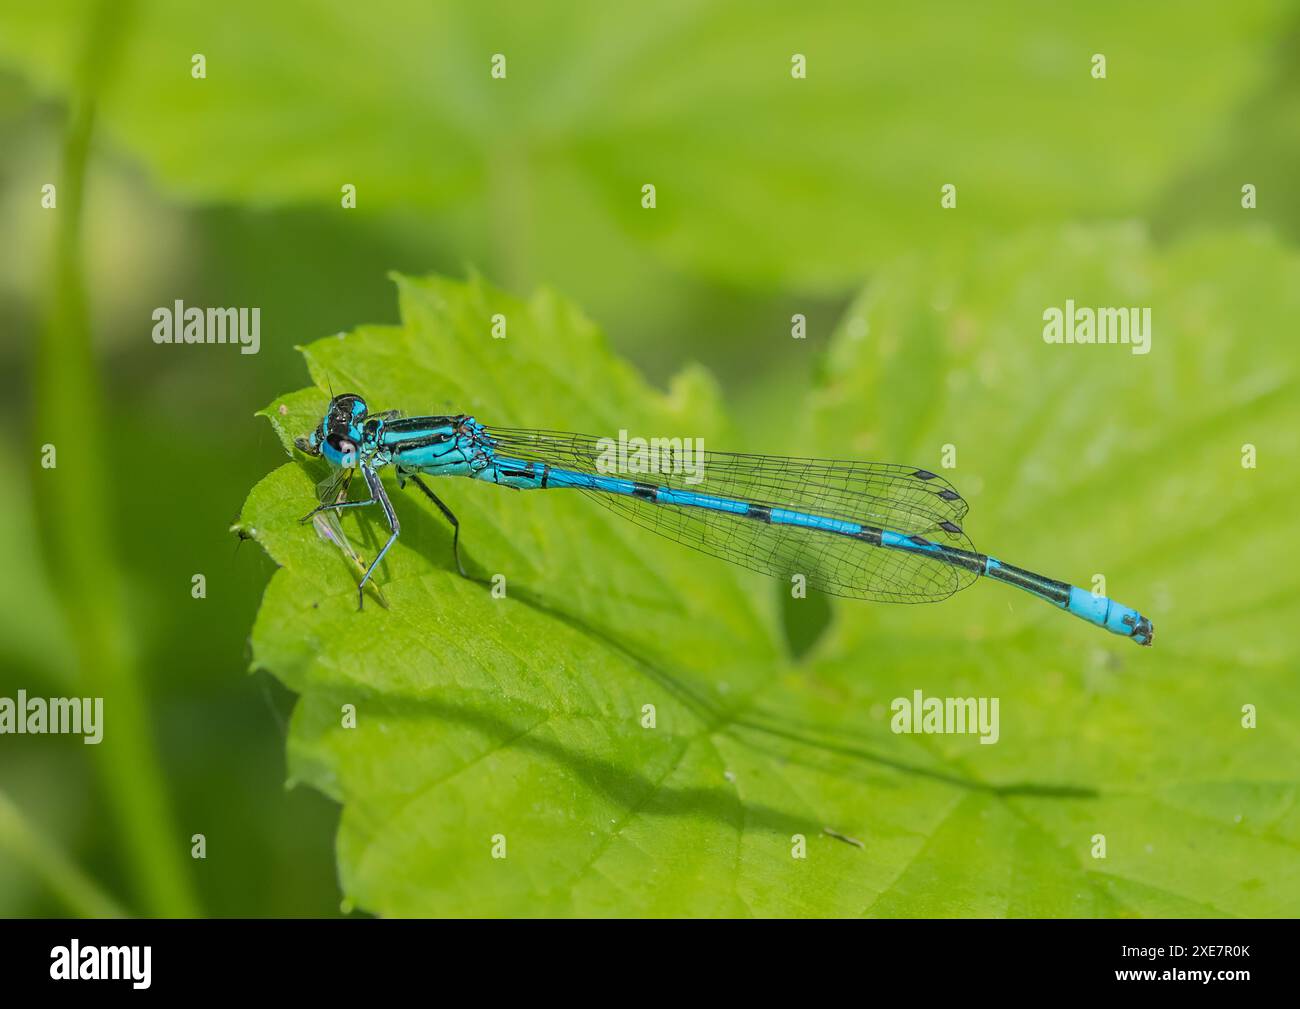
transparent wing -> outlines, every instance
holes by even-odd
[[[678,441],[660,445],[652,472],[637,473],[624,466],[611,470],[610,440],[553,431],[488,428],[497,455],[580,472],[615,475],[673,489],[742,500],[749,503],[789,509],[916,537],[973,553],[975,548],[960,526],[969,506],[946,479],[927,471],[900,465],[713,452],[687,452]],[[810,586],[833,595],[892,602],[928,602],[945,598],[976,580],[976,573],[917,552],[876,546],[860,539],[790,525],[774,524],[704,508],[658,503],[643,498],[581,490],[603,506],[660,535],[740,566],[784,579],[802,573]]]
[[[322,538],[334,544],[346,558],[350,560],[360,574],[365,574],[368,564],[353,546],[343,530],[337,509],[315,513],[313,517],[313,526]],[[347,498],[350,483],[355,469],[337,469],[315,486],[317,498],[320,504],[341,502]],[[371,583],[381,604],[387,609],[387,601],[379,585],[372,578]]]

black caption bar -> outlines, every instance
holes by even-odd
[[[1162,989],[1175,997],[1198,990],[1224,994],[1295,984],[1293,921],[663,921],[399,921],[343,920],[74,921],[0,921],[0,983],[6,993],[95,999],[111,992],[118,997],[271,994],[374,997],[391,983],[427,991],[432,998],[478,985],[487,998],[513,988],[525,995],[602,990],[611,994],[638,986],[666,985],[664,996],[691,978],[692,995],[717,986],[730,993],[776,976],[824,1002],[832,984],[847,998],[889,991],[1034,993]],[[593,990],[596,979],[617,986]]]

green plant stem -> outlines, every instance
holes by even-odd
[[[117,918],[126,916],[123,908],[59,850],[55,842],[35,829],[23,815],[21,811],[4,792],[0,792],[0,850],[6,851],[43,881],[71,913],[90,918]]]
[[[136,890],[146,914],[185,917],[198,911],[181,855],[188,843],[172,823],[152,735],[143,686],[135,659],[122,600],[122,579],[109,545],[114,541],[106,510],[111,499],[104,432],[113,428],[101,405],[80,254],[81,219],[87,163],[95,116],[94,94],[106,85],[111,55],[117,48],[125,18],[119,5],[101,3],[87,25],[82,64],[64,151],[48,321],[39,344],[36,363],[35,429],[38,444],[53,444],[57,452],[56,468],[36,470],[35,482],[44,554],[73,632],[82,689],[105,700],[105,739],[94,751]]]

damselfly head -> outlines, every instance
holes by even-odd
[[[362,428],[368,412],[367,404],[361,396],[349,393],[332,397],[320,425],[307,435],[295,439],[295,445],[304,453],[313,456],[320,456],[324,450],[331,461],[342,445],[362,441]],[[335,452],[327,452],[327,447],[335,448]]]

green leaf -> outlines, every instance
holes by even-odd
[[[337,854],[345,904],[388,915],[1285,915],[1298,899],[1295,648],[1286,617],[1296,596],[1295,533],[1286,503],[1298,452],[1294,363],[1284,340],[1300,289],[1296,258],[1252,236],[1216,237],[1157,254],[1131,229],[1031,234],[966,258],[900,261],[854,306],[824,366],[824,382],[783,445],[753,445],[728,428],[708,379],[692,371],[659,395],[614,357],[579,312],[545,291],[522,303],[482,283],[400,278],[401,326],[364,328],[305,348],[315,387],[276,401],[265,412],[285,440],[316,424],[331,389],[363,392],[375,408],[472,412],[489,424],[703,436],[711,447],[885,457],[936,466],[944,442],[958,446],[954,480],[973,500],[967,527],[982,549],[1081,584],[1104,572],[1110,594],[1151,614],[1157,645],[1143,650],[999,585],[981,584],[942,605],[899,607],[835,601],[831,630],[796,664],[782,646],[776,586],[656,537],[576,495],[515,492],[459,480],[436,488],[458,514],[472,581],[452,573],[449,529],[430,504],[389,484],[404,530],[380,575],[391,607],[356,610],[355,570],[298,518],[310,508],[316,472],[297,460],[268,475],[251,493],[240,522],[278,561],[253,633],[254,658],[301,695],[289,739],[291,774],[343,802]],[[1041,312],[1065,299],[1153,306],[1153,351],[1143,358],[1120,346],[1046,346]],[[1000,737],[893,734],[890,704],[918,690],[931,697],[999,697]],[[346,518],[348,534],[371,557],[384,529],[374,515]],[[1241,468],[1244,442],[1258,445],[1258,469]],[[1257,705],[1258,729],[1241,728],[1242,704]],[[507,316],[508,338],[491,339],[493,314]],[[1092,858],[1095,834],[1106,835],[1107,858]],[[490,592],[492,575],[505,575],[505,598]],[[343,728],[344,705],[356,706],[356,728]],[[655,705],[656,727],[642,727],[644,705]]]

